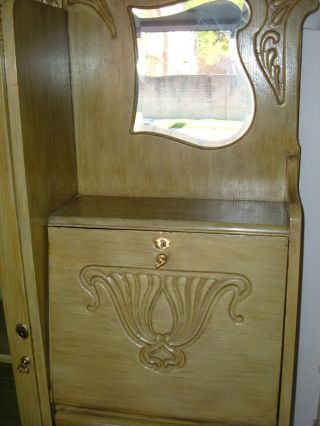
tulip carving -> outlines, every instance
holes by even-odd
[[[228,314],[231,320],[239,325],[245,319],[236,312],[238,304],[251,293],[251,282],[243,275],[215,274],[194,276],[190,274],[183,275],[176,273],[159,273],[145,272],[111,271],[108,267],[98,266],[87,266],[80,272],[80,281],[82,288],[91,296],[91,303],[87,306],[88,310],[93,311],[99,308],[101,293],[106,292],[110,298],[124,331],[133,343],[140,347],[139,359],[143,366],[158,373],[166,373],[182,368],[186,362],[185,349],[201,337],[207,326],[214,308],[222,296],[229,292],[228,305]],[[170,332],[163,332],[156,330],[153,323],[156,306],[162,296],[169,305],[172,316],[172,325]]]

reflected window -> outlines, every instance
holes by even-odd
[[[250,126],[254,112],[254,100],[252,88],[239,57],[237,46],[237,32],[249,22],[250,11],[245,0],[189,0],[174,5],[155,8],[131,8],[131,15],[135,34],[137,58],[136,100],[133,133],[147,132],[163,135],[191,144],[203,147],[217,147],[231,143],[241,137]]]

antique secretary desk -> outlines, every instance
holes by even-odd
[[[1,189],[1,279],[8,334],[23,425],[167,425],[290,426],[292,419],[301,232],[301,209],[298,192],[299,156],[297,133],[301,25],[306,16],[317,9],[317,0],[191,0],[174,2],[163,0],[2,0],[0,142]]]

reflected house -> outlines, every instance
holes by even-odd
[[[207,141],[214,140],[228,139],[231,133],[227,128],[224,135],[214,135],[208,131],[208,120],[222,120],[232,122],[233,133],[238,133],[245,123],[252,119],[253,110],[252,89],[238,57],[236,36],[239,29],[245,26],[249,18],[249,10],[245,2],[241,8],[232,1],[218,0],[206,2],[196,7],[185,10],[191,2],[154,9],[132,9],[138,48],[138,95],[137,116],[134,131],[147,131],[163,133],[163,129],[168,128],[165,133],[176,137],[169,129],[183,128],[192,138],[193,129],[187,130],[191,125],[186,120],[206,120],[204,137]],[[197,134],[201,126],[197,122]],[[177,123],[171,122],[178,119]]]

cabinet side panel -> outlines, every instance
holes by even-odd
[[[46,302],[47,298],[47,218],[51,212],[77,192],[77,184],[70,75],[67,21],[66,13],[60,10],[27,0],[17,0],[14,9],[14,25],[16,48],[17,71],[25,167],[35,271],[37,283],[39,302],[43,328],[46,328],[47,318]]]

